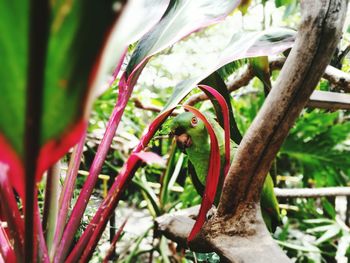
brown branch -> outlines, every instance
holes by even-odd
[[[346,110],[350,110],[350,95],[342,93],[321,91],[315,91],[312,94],[307,104],[307,107],[335,110],[341,109]],[[350,74],[344,72],[332,66],[328,65],[322,77],[328,81],[339,90],[350,93]],[[241,74],[237,76],[231,81],[227,83],[227,87],[230,93],[241,88],[247,86],[255,76],[252,68],[249,64],[246,69]],[[208,97],[205,93],[201,92],[190,96],[184,104],[193,105],[199,102],[208,100]],[[270,71],[279,70],[282,68],[286,59],[282,57],[272,59],[269,63]],[[139,99],[135,98],[134,101],[136,107],[144,110],[156,112],[161,112],[162,108],[160,107],[150,105],[148,106],[143,104]],[[175,116],[179,113],[173,112],[171,116]]]
[[[227,87],[230,93],[240,88],[248,85],[255,75],[254,74],[252,66],[248,65],[246,69],[238,76],[228,83],[227,82]],[[184,103],[189,105],[193,105],[201,101],[208,100],[208,96],[206,94],[201,92],[202,93],[194,94]]]
[[[170,214],[166,214],[156,218],[155,221],[157,226],[156,229],[158,235],[163,235],[172,240],[176,242],[182,247],[187,247],[187,238],[195,222],[195,219],[198,214],[199,210],[199,206],[195,206],[187,209],[180,210]],[[275,194],[278,198],[314,198],[338,196],[350,196],[350,187],[326,187],[322,188],[294,188],[290,189],[274,188]],[[194,246],[204,251],[210,249],[203,246],[203,244],[195,244]]]
[[[156,112],[160,113],[162,110],[162,108],[160,107],[155,106],[151,105],[147,105],[149,106],[143,104],[138,98],[135,98],[133,99],[135,107],[141,109],[149,111]],[[171,114],[171,116],[175,116],[178,115],[178,112],[174,111]]]

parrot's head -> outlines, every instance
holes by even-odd
[[[200,147],[203,142],[208,140],[208,133],[206,129],[205,125],[202,120],[201,120],[192,113],[190,112],[185,112],[178,115],[171,121],[170,126],[170,130],[172,135],[174,135],[177,144],[179,148],[183,151],[190,147],[196,146]]]

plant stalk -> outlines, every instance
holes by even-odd
[[[44,234],[47,246],[48,251],[51,251],[52,246],[57,222],[58,210],[58,203],[60,188],[60,174],[61,168],[60,161],[52,166],[48,172],[47,176],[47,180],[45,192],[45,200],[44,207],[43,224]]]
[[[81,160],[84,145],[86,136],[86,131],[78,143],[75,147],[71,156],[67,173],[62,191],[59,200],[59,206],[60,208],[58,214],[57,223],[54,236],[52,248],[50,251],[50,258],[52,262],[58,245],[61,240],[62,235],[65,227],[68,215],[68,211],[70,206],[71,200],[73,196],[75,183],[77,176]]]

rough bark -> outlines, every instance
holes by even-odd
[[[220,255],[223,261],[232,262],[263,262],[278,263],[290,261],[270,236],[261,217],[259,200],[262,186],[271,164],[293,124],[306,104],[309,98],[330,61],[336,46],[341,36],[341,31],[345,16],[347,3],[345,0],[307,0],[301,2],[303,15],[296,41],[280,73],[279,77],[254,121],[245,135],[238,149],[225,181],[217,212],[206,222],[197,237],[189,244],[192,249],[200,251],[209,247]]]

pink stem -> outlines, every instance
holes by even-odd
[[[79,259],[83,262],[88,260],[91,256],[106,225],[110,216],[111,216],[119,201],[119,199],[127,183],[131,178],[141,163],[137,155],[131,154],[112,186],[108,193],[108,195],[100,206],[98,210],[76,245],[68,257],[67,262],[74,262]],[[147,145],[164,120],[170,115],[173,109],[162,113],[155,119],[149,127],[147,132],[141,139],[138,145],[134,150],[133,153],[137,153],[144,149]]]
[[[54,262],[62,262],[66,257],[82,218],[92,192],[95,185],[109,149],[122,116],[133,89],[133,85],[129,87],[126,78],[126,74],[124,74],[121,79],[119,85],[119,97],[116,105],[109,120],[106,131],[100,145],[99,146],[89,172],[89,175],[83,187],[65,229],[59,246],[55,255]]]
[[[37,197],[35,197],[35,210],[34,221],[35,225],[34,230],[35,228],[35,233],[37,233],[39,241],[39,249],[40,247],[39,254],[40,258],[39,262],[43,262],[48,263],[50,262],[49,259],[47,247],[45,241],[44,235],[42,227],[41,219],[40,218],[40,214],[39,210]]]
[[[1,258],[2,256],[3,262],[16,262],[16,256],[8,238],[6,232],[2,226],[0,226],[0,261],[1,263]]]
[[[24,258],[23,254],[24,250],[24,222],[18,209],[17,203],[15,199],[13,189],[11,186],[7,176],[0,174],[0,200],[6,200],[6,202],[2,202],[1,205],[2,213],[6,220],[8,224],[9,230],[11,236],[14,240],[14,247],[17,258],[20,260]]]
[[[86,135],[86,130],[84,134],[81,138],[79,142],[73,151],[70,161],[64,185],[61,194],[59,202],[60,206],[54,239],[53,244],[52,251],[50,251],[50,258],[52,259],[58,246],[62,236],[65,225],[67,220],[68,212],[71,201],[73,195],[75,183],[79,168],[83,151]]]

